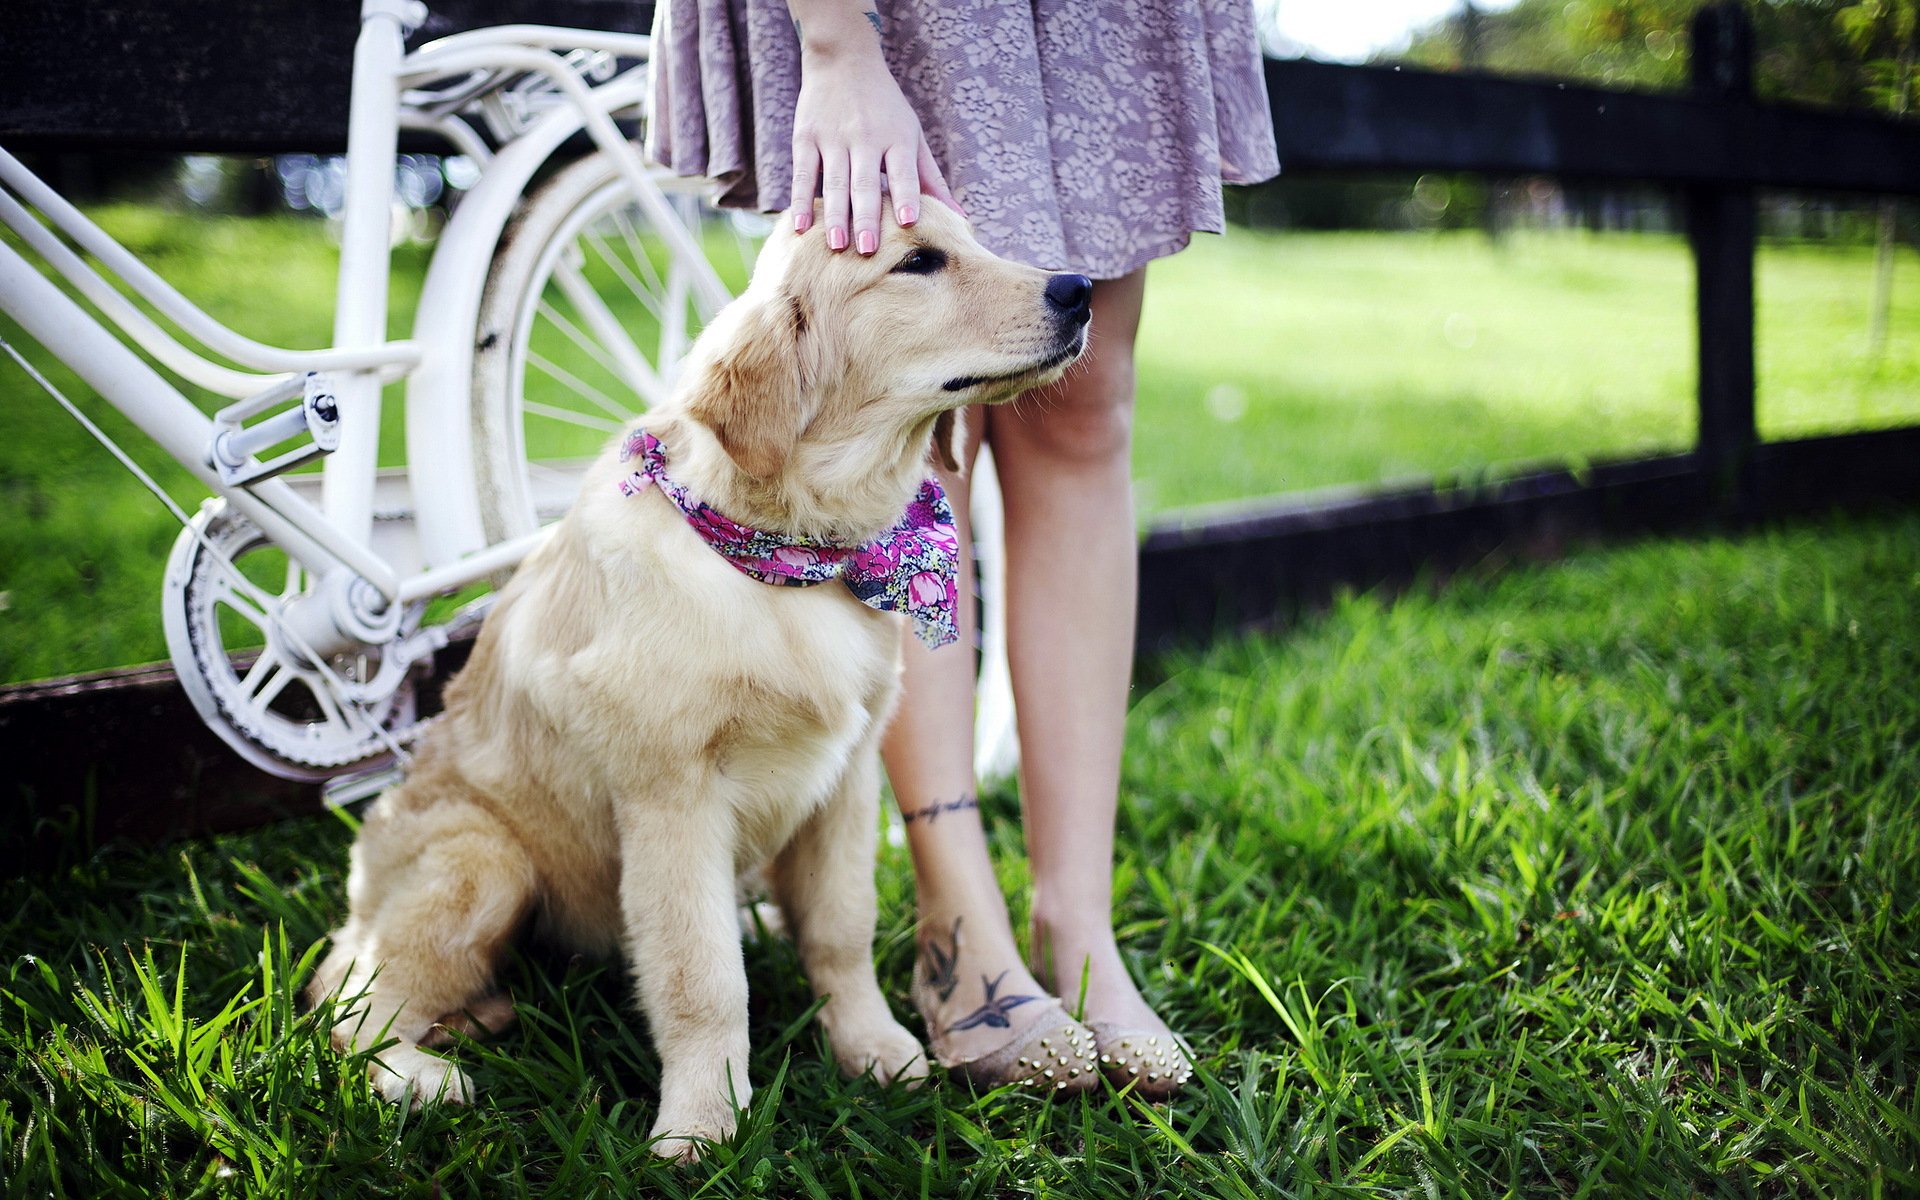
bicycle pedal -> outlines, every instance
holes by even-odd
[[[397,763],[365,772],[337,777],[323,785],[322,792],[323,801],[330,809],[350,806],[375,797],[404,781],[406,774],[405,766]]]
[[[220,474],[223,483],[238,488],[278,475],[336,449],[339,443],[339,412],[332,385],[324,375],[310,372],[290,377],[264,391],[220,410],[213,418],[214,432],[205,460]],[[262,462],[255,456],[288,441],[296,444],[277,456]],[[246,423],[274,409],[283,410],[250,425]]]

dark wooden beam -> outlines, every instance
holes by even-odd
[[[243,762],[204,726],[187,700],[171,667],[157,664],[0,689],[0,743],[8,766],[0,840],[0,875],[30,874],[39,860],[65,844],[100,845],[116,840],[159,842],[209,831],[241,828],[320,810],[319,788],[273,778]]]
[[[1282,166],[1285,173],[1446,171],[1618,181],[1738,183],[1752,187],[1920,194],[1920,128],[1876,116],[1693,95],[1615,91],[1561,82],[1268,59],[1266,75]]]
[[[252,153],[344,150],[351,64],[360,6],[353,0],[87,0],[6,0],[0,22],[0,144],[11,149],[125,149]],[[651,25],[652,0],[433,0],[429,22],[410,39],[413,44],[485,24],[527,23],[645,33]]]
[[[1542,471],[1493,485],[1448,487],[1423,484],[1382,492],[1357,490],[1305,502],[1277,500],[1223,508],[1189,524],[1164,524],[1150,531],[1142,547],[1138,644],[1142,654],[1195,643],[1217,633],[1272,624],[1345,590],[1406,583],[1423,571],[1444,573],[1477,563],[1499,551],[1522,557],[1551,557],[1571,539],[1629,532],[1669,532],[1696,522],[1708,511],[1706,479],[1691,455],[1598,467],[1579,477],[1568,471]]]
[[[1139,650],[1143,654],[1200,641],[1216,633],[1275,623],[1346,588],[1361,590],[1406,583],[1424,573],[1444,574],[1481,563],[1489,557],[1552,558],[1572,540],[1688,531],[1724,522],[1718,471],[1695,455],[1601,464],[1584,470],[1545,470],[1482,486],[1416,485],[1303,500],[1291,497],[1221,508],[1155,525],[1141,551]],[[1759,445],[1752,452],[1750,501],[1740,518],[1777,518],[1843,509],[1920,504],[1920,426],[1895,430]]]
[[[275,778],[245,762],[205,726],[187,699],[170,664],[151,664],[62,679],[0,687],[0,761],[8,765],[0,794],[0,874],[19,874],[31,868],[35,844],[102,844],[112,841],[160,842],[209,832],[240,829],[322,810],[320,786]],[[423,715],[439,711],[441,687],[464,662],[471,642],[460,642],[443,651],[418,696]]]

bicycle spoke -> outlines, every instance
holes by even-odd
[[[658,320],[663,318],[663,286],[657,283],[658,277],[648,262],[648,273],[656,282],[650,285],[642,284],[618,257],[612,254],[600,239],[589,233],[584,233],[583,240],[594,249],[604,263],[617,274],[633,296]]]
[[[315,680],[304,680],[324,718],[328,723],[349,725],[332,693],[332,689],[323,678]]]
[[[543,298],[536,306],[536,312],[550,321],[578,348],[596,362],[611,375],[619,377],[624,373],[606,348],[589,338],[563,313]],[[575,287],[591,296],[591,288],[573,267],[563,265],[556,268],[555,274],[569,300],[579,303],[575,296]]]
[[[295,676],[292,669],[277,663],[263,681],[261,685],[249,698],[256,714],[266,713],[273,702]]]
[[[570,271],[556,271],[557,282],[605,351],[619,361],[619,368],[608,367],[611,373],[620,378],[650,405],[664,399],[661,378],[643,353],[628,336],[622,323],[581,275]],[[542,300],[541,308],[550,307]]]
[[[743,271],[750,275],[758,256],[759,242],[745,234],[735,225],[729,222],[729,233],[734,246],[734,251],[738,262]]]
[[[216,604],[224,604],[237,615],[265,633],[271,624],[270,619],[249,597],[243,599],[242,594],[230,579],[220,578],[214,583],[212,600]]]
[[[648,276],[651,292],[657,296],[664,290],[660,277],[640,237],[631,220],[629,210],[616,209],[608,214],[619,229],[635,260]]]
[[[522,408],[527,413],[606,433],[617,432],[624,427],[624,423],[573,411],[530,400],[523,400]]]
[[[607,413],[622,421],[630,419],[633,414],[626,411],[599,390],[586,383],[564,369],[530,350],[528,356],[529,364],[556,381],[598,404]]]
[[[277,660],[270,654],[263,652],[254,662],[239,682],[239,690],[242,695],[251,698],[264,683],[276,666]]]
[[[485,407],[492,439],[473,450],[476,473],[497,483],[478,498],[489,534],[533,529],[560,513],[580,488],[580,467],[605,438],[669,397],[676,369],[704,320],[695,301],[708,277],[703,252],[709,243],[734,277],[732,250],[747,226],[733,225],[734,244],[723,233],[703,227],[708,215],[696,182],[661,179],[667,201],[693,238],[692,246],[655,223],[604,155],[563,168],[528,203],[515,237],[501,245],[481,313],[484,328],[512,330],[511,354],[496,356],[476,378],[475,405]]]
[[[663,363],[677,363],[684,354],[688,343],[687,311],[690,292],[689,271],[677,263],[668,270],[668,313],[662,318],[660,338],[660,356]]]

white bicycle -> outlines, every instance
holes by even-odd
[[[283,778],[360,780],[365,795],[404,754],[415,720],[414,683],[437,649],[478,623],[486,601],[445,602],[517,564],[573,498],[578,470],[626,421],[663,397],[694,332],[729,296],[706,251],[717,239],[699,215],[704,184],[648,168],[617,121],[646,118],[649,38],[535,26],[505,26],[460,33],[407,52],[404,37],[427,16],[419,0],[364,0],[354,57],[339,284],[332,349],[297,352],[258,344],[207,316],[1,149],[0,217],[42,266],[0,241],[0,308],[215,493],[185,525],[167,564],[163,601],[169,651],[185,689],[207,724],[246,759]],[[430,131],[484,167],[437,242],[409,339],[385,339],[395,154],[400,129]],[[377,469],[383,386],[404,379],[406,467]],[[182,387],[230,400],[209,418]],[[75,301],[40,268],[59,274],[95,311]],[[594,151],[566,164],[581,134]],[[288,473],[324,456],[319,473]]]

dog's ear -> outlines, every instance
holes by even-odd
[[[965,435],[965,425],[961,410],[955,409],[942,412],[936,419],[933,429],[933,449],[939,463],[950,473],[956,474],[960,471],[959,460]]]
[[[769,479],[781,470],[810,420],[808,382],[801,354],[801,342],[808,334],[806,311],[797,297],[781,296],[756,306],[745,315],[725,351],[711,363],[688,400],[688,412],[710,428],[726,452],[745,473],[757,479]]]

